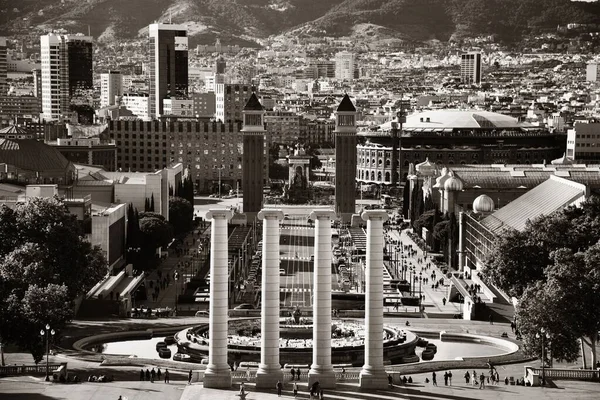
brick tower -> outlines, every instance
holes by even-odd
[[[264,136],[265,132],[264,125],[264,110],[255,93],[253,93],[243,109],[243,127],[241,131],[243,134],[243,160],[242,169],[243,211],[248,217],[248,220],[254,220],[257,214],[262,209],[264,176]]]
[[[335,212],[345,221],[350,221],[352,214],[355,213],[356,169],[356,109],[348,95],[346,94],[340,103],[336,112],[335,141],[336,170],[335,183]]]

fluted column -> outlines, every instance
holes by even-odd
[[[360,373],[360,387],[370,389],[383,389],[388,386],[387,377],[383,362],[383,249],[384,245],[383,224],[389,217],[385,211],[371,210],[362,212],[362,219],[367,221],[366,287],[365,304],[365,362]]]
[[[282,210],[263,209],[258,214],[259,219],[263,220],[263,239],[261,315],[261,361],[256,376],[256,387],[274,389],[278,380],[284,381],[279,358],[279,327],[280,305],[280,277],[279,273],[280,257],[280,222],[283,218]]]
[[[204,382],[204,387],[211,388],[231,388],[232,382],[230,368],[227,362],[228,305],[228,221],[233,217],[232,210],[210,210],[205,218],[212,219],[211,225],[210,284],[209,331],[209,362],[205,371]]]
[[[317,380],[322,388],[335,388],[336,384],[335,374],[331,361],[331,267],[332,261],[331,232],[331,222],[335,215],[334,211],[318,210],[311,213],[310,217],[315,223],[314,273],[313,297],[313,361],[310,369],[308,382],[310,387]]]

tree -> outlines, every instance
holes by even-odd
[[[403,191],[403,195],[402,214],[404,219],[408,219],[409,217],[410,195],[410,184],[408,179],[406,179],[404,185]]]
[[[172,228],[170,224],[160,215],[149,212],[140,214],[140,228],[142,240],[142,254],[144,255],[146,268],[150,268],[152,266],[150,262],[158,247],[167,246],[173,237]]]
[[[173,232],[175,236],[184,234],[190,231],[193,226],[193,219],[194,209],[188,200],[180,197],[172,197],[169,201],[169,221],[173,227]]]
[[[82,233],[76,217],[70,213],[64,204],[56,199],[33,198],[22,204],[17,204],[13,211],[4,206],[0,210],[0,289],[0,337],[5,340],[31,352],[38,361],[44,349],[40,347],[39,329],[48,323],[58,332],[73,316],[73,301],[91,289],[108,271],[107,263],[100,248],[91,246]]]
[[[588,339],[591,350],[592,365],[596,366],[596,356],[595,351],[600,325],[600,270],[598,262],[600,261],[600,244],[596,244],[582,253],[574,253],[569,249],[563,248],[552,253],[551,257],[553,262],[546,270],[547,279],[538,281],[526,289],[519,303],[517,314],[522,326],[521,330],[525,335],[526,350],[531,354],[536,354],[541,345],[535,336],[542,326],[549,334],[554,358],[576,361],[579,351],[577,338]]]
[[[152,192],[149,205],[149,210],[147,211],[153,212],[155,211],[155,207],[154,196]]]

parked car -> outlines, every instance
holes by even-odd
[[[233,308],[236,310],[251,310],[255,309],[255,306],[253,304],[247,303],[243,303]]]
[[[207,310],[200,310],[195,313],[195,317],[209,317],[209,311]]]

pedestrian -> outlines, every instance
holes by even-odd
[[[515,324],[512,320],[510,324],[512,332],[514,333],[515,331]]]
[[[155,379],[156,373],[155,369],[153,367],[150,374],[151,374],[151,383],[153,383]]]
[[[496,384],[499,384],[500,379],[499,374],[496,369],[495,376],[495,380]]]
[[[190,368],[188,375],[188,384],[191,384],[192,380],[192,376],[193,374],[191,369]]]
[[[477,378],[478,380],[478,376],[475,370],[473,370],[472,377],[473,386],[477,386],[478,385]]]
[[[276,385],[278,397],[281,397],[282,391],[282,384],[280,380],[278,380]]]
[[[489,320],[490,324],[493,324],[493,316],[491,313],[489,316]]]
[[[449,384],[451,387],[452,383],[452,372],[450,371],[448,371],[448,376]]]
[[[300,368],[297,368],[296,373],[298,382],[299,381],[300,381],[301,372]]]
[[[448,374],[447,370],[444,374],[444,382],[445,386],[448,386]]]
[[[240,395],[245,395],[245,387],[244,382],[241,382],[240,387],[240,392],[239,390]]]
[[[485,387],[485,376],[482,371],[479,377],[480,381],[479,383],[479,387],[480,389],[484,389]]]
[[[247,367],[246,372],[246,379],[249,383],[251,375],[250,373],[250,369],[251,368]]]
[[[293,390],[294,398],[296,398],[297,397],[298,387],[296,382],[294,382],[293,385]]]
[[[468,386],[469,383],[470,377],[469,371],[466,371],[464,375],[465,381],[465,382]]]
[[[393,386],[393,378],[391,374],[388,374],[388,383],[390,388],[394,387]]]
[[[144,371],[142,368],[140,371],[140,381],[144,381]]]
[[[169,370],[167,369],[165,369],[164,380],[165,383],[169,383]]]
[[[290,371],[291,375],[291,380],[294,381],[295,377],[295,369],[292,367]]]
[[[158,367],[157,372],[157,380],[159,380],[160,382],[162,373],[160,367]]]
[[[437,386],[436,373],[434,372],[436,371],[432,372],[432,384],[433,386]]]
[[[146,381],[150,381],[150,373],[149,369],[146,369],[145,373],[145,377]]]
[[[446,303],[446,301],[447,301],[445,297],[444,296],[442,300],[444,307]]]

